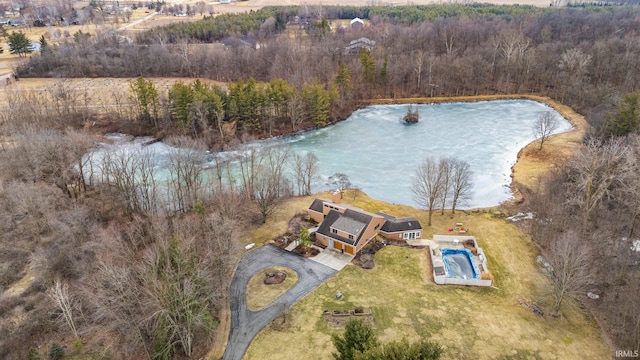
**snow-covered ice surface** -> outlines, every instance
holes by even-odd
[[[413,106],[419,111],[420,119],[417,124],[406,125],[401,121],[407,110],[407,105],[386,105],[372,106],[356,111],[346,120],[335,125],[296,136],[289,140],[295,152],[312,152],[319,158],[321,174],[324,178],[338,172],[347,174],[351,182],[372,197],[388,202],[418,206],[412,197],[411,182],[417,167],[427,156],[459,158],[468,162],[473,172],[473,196],[466,208],[494,206],[512,197],[509,187],[512,164],[516,163],[518,151],[534,140],[533,126],[538,117],[551,109],[560,123],[556,133],[571,130],[571,124],[545,104],[527,100],[502,100],[464,103],[448,103]]]
[[[473,193],[471,201],[461,209],[494,206],[512,197],[509,187],[511,167],[517,159],[517,152],[535,139],[532,128],[537,118],[551,108],[543,104],[527,100],[500,100],[465,103],[449,103],[413,106],[420,112],[420,122],[408,125],[401,121],[407,110],[407,105],[382,105],[372,106],[356,111],[346,120],[335,125],[275,140],[261,141],[251,145],[261,147],[273,143],[288,142],[293,151],[299,153],[311,152],[318,157],[322,181],[316,186],[315,191],[330,190],[325,180],[334,173],[346,173],[352,183],[370,196],[387,202],[418,206],[412,197],[411,180],[419,164],[427,157],[453,157],[467,161],[473,173]],[[167,154],[172,150],[168,144],[160,143],[143,146],[151,138],[134,138],[114,134],[108,137],[112,144],[104,144],[92,153],[95,164],[107,152],[152,152],[158,180],[167,177]],[[554,111],[560,125],[555,133],[571,130],[571,124]],[[243,153],[237,151],[217,154],[221,159],[230,159]],[[97,180],[100,171],[94,168],[93,179]]]

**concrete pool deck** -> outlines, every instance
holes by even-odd
[[[486,257],[483,250],[478,246],[477,242],[473,236],[441,235],[434,235],[432,240],[426,240],[429,247],[429,251],[433,266],[434,283],[439,284],[468,285],[469,286],[492,286],[492,282],[489,278],[483,279],[482,274],[489,273],[489,270],[487,266]],[[480,278],[475,279],[452,277],[446,269],[446,267],[441,249],[465,249],[465,242],[472,242],[475,250],[472,255],[471,259],[480,273]]]

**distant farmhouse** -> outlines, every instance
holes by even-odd
[[[422,229],[420,223],[414,218],[405,218],[399,219],[383,213],[371,213],[355,207],[341,203],[339,193],[333,195],[333,201],[322,199],[315,199],[309,208],[309,216],[320,224],[315,233],[316,241],[329,248],[355,256],[368,242],[378,235],[394,240],[409,239],[421,239]]]
[[[348,46],[345,47],[345,54],[358,55],[362,49],[367,49],[370,53],[374,47],[376,42],[365,37],[361,37],[361,38],[351,41]]]

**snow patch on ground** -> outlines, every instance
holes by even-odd
[[[515,215],[505,218],[513,222],[516,222],[524,220],[529,220],[533,219],[533,213],[530,212],[526,213],[522,213],[520,212]]]

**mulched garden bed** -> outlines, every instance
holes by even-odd
[[[273,239],[275,245],[283,249],[287,247],[290,243],[298,238],[300,231],[301,226],[305,226],[307,228],[315,227],[317,224],[313,219],[309,218],[308,213],[299,213],[290,219],[287,230],[285,233]]]
[[[265,285],[269,285],[280,284],[286,279],[286,273],[281,271],[271,271],[266,273],[263,282]]]
[[[386,246],[384,242],[380,241],[370,241],[365,247],[361,249],[352,261],[353,264],[360,267],[364,269],[371,269],[375,267],[375,253]]]
[[[375,267],[375,254],[380,250],[386,246],[395,246],[418,249],[424,247],[420,246],[414,246],[407,244],[404,239],[394,240],[385,239],[383,240],[375,240],[368,243],[365,247],[361,249],[355,257],[352,262],[355,265],[360,267],[364,269],[371,269]]]
[[[306,258],[312,257],[318,255],[320,251],[318,249],[311,247],[303,247],[302,245],[298,245],[293,251],[295,253]]]

